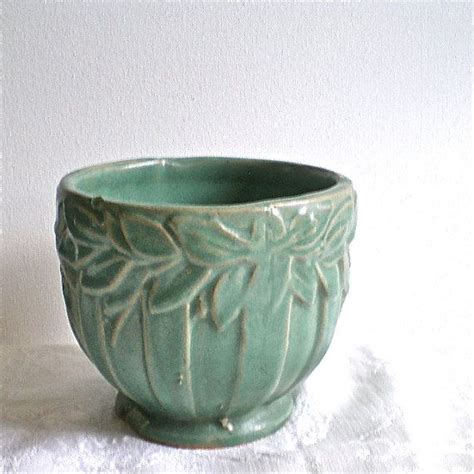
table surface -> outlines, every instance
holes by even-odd
[[[472,469],[471,411],[472,396],[467,385],[459,395],[464,401],[450,414],[461,422],[443,438],[443,443],[436,445],[428,434],[437,428],[435,413],[429,426],[412,422],[419,402],[414,396],[412,406],[398,397],[397,383],[389,365],[365,346],[346,349],[336,339],[326,358],[305,383],[296,400],[295,411],[287,425],[275,434],[262,440],[238,447],[218,450],[188,450],[166,447],[140,439],[113,412],[115,393],[76,346],[49,346],[34,348],[6,346],[2,348],[2,404],[0,437],[2,449],[1,464],[6,472],[162,472],[166,471],[183,472],[366,472],[423,471],[427,469],[468,471]]]

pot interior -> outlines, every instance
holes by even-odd
[[[327,170],[304,165],[284,162],[230,158],[184,158],[182,159],[156,159],[118,162],[85,169],[72,173],[66,178],[67,188],[90,197],[100,197],[106,200],[143,205],[229,205],[292,197],[304,194],[325,190],[337,184],[337,175]]]

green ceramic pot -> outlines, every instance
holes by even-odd
[[[119,391],[115,410],[143,437],[166,444],[190,447],[213,447],[235,445],[273,433],[285,422],[292,412],[294,391],[319,363],[328,348],[348,286],[348,245],[356,228],[355,193],[349,180],[335,173],[310,166],[261,160],[217,158],[187,158],[183,159],[149,159],[112,163],[75,171],[64,178],[58,187],[56,233],[65,301],[70,324],[82,349],[105,377]]]

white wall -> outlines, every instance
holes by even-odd
[[[441,331],[447,344],[469,331],[471,285],[466,279],[469,250],[472,246],[472,201],[468,199],[471,159],[471,5],[467,3],[398,3],[392,4],[270,3],[50,2],[12,0],[4,2],[4,69],[3,252],[3,340],[8,343],[35,344],[72,342],[61,298],[53,235],[55,187],[61,176],[72,169],[103,161],[142,156],[231,155],[293,160],[333,168],[352,178],[359,193],[360,221],[353,252],[352,286],[341,324],[358,341],[370,340],[382,350],[416,347],[423,361],[424,334]]]

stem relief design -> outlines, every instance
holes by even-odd
[[[287,296],[290,300],[287,331],[290,331],[291,307],[296,304],[312,307],[321,296],[318,292],[330,292],[327,275],[336,267],[340,270],[343,294],[347,293],[348,245],[353,236],[355,223],[355,197],[350,195],[335,206],[330,201],[318,204],[317,213],[305,210],[285,219],[277,207],[272,206],[246,223],[233,223],[231,218],[224,219],[217,216],[211,219],[192,214],[179,213],[162,223],[155,217],[118,212],[103,201],[92,206],[89,202],[80,203],[67,197],[59,203],[55,231],[68,307],[76,297],[80,306],[81,293],[101,299],[102,316],[111,326],[111,347],[116,345],[129,318],[140,318],[145,332],[149,329],[147,321],[173,309],[184,308],[188,325],[194,315],[191,308],[200,308],[199,318],[209,318],[217,331],[224,332],[234,321],[243,319],[253,301],[260,296],[254,288],[262,288],[261,281],[268,281],[272,302],[270,309],[272,314]],[[191,338],[189,324],[186,328],[186,341]],[[190,361],[186,359],[185,372],[189,372]],[[147,343],[145,335],[144,345],[146,359]],[[211,295],[204,301],[203,294]]]

